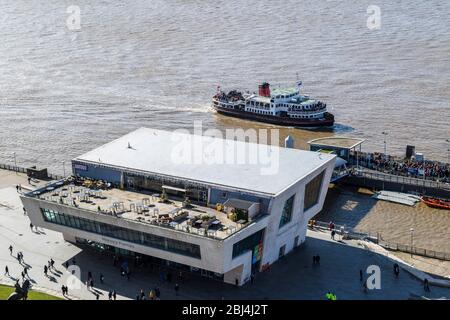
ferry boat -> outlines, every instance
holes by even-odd
[[[450,210],[450,201],[437,198],[427,197],[423,196],[422,199],[423,202],[428,206],[434,208]]]
[[[332,113],[327,112],[327,105],[319,100],[311,99],[309,96],[300,94],[301,81],[299,81],[296,87],[281,89],[275,89],[271,91],[270,84],[266,82],[259,86],[259,94],[248,92],[244,93],[234,90],[227,93],[218,86],[217,91],[212,100],[212,108],[220,114],[228,116],[251,120],[284,126],[301,127],[329,127],[334,125],[334,117]]]

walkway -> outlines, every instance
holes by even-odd
[[[329,233],[309,232],[306,243],[274,265],[270,270],[257,275],[254,284],[248,284],[241,288],[193,276],[180,283],[180,295],[176,297],[173,282],[159,284],[162,299],[258,299],[324,299],[326,291],[332,290],[339,299],[408,299],[411,294],[421,295],[425,293],[419,280],[404,271],[397,280],[392,273],[392,262],[381,255],[363,249],[352,243],[347,244],[329,240]],[[8,246],[12,243],[15,253],[19,250],[23,252],[25,262],[30,265],[29,274],[35,286],[53,294],[60,292],[61,285],[65,284],[70,274],[62,264],[74,257],[81,269],[81,279],[76,281],[80,286],[78,290],[73,289],[69,293],[73,299],[95,299],[94,293],[88,290],[84,284],[88,271],[92,271],[101,300],[107,299],[107,292],[111,289],[116,289],[119,299],[133,299],[141,288],[147,292],[159,283],[159,273],[146,270],[132,270],[132,276],[130,281],[121,276],[109,257],[89,251],[83,250],[72,244],[63,241],[61,234],[46,230],[31,232],[28,219],[22,212],[22,207],[14,186],[0,189],[0,203],[7,203],[7,206],[0,206],[0,282],[12,284],[14,280],[3,275],[4,268],[7,264],[13,277],[18,277],[23,269],[14,256],[9,255]],[[364,293],[359,278],[359,270],[373,264],[380,265],[382,289]],[[450,290],[445,288],[432,287],[429,296],[435,298],[450,297]],[[42,269],[50,258],[54,258],[57,271],[50,273],[51,277],[45,277]],[[317,254],[321,255],[321,266],[312,266],[312,256]],[[105,284],[100,286],[98,281],[100,272],[105,276]]]

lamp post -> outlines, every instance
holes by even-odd
[[[386,160],[387,158],[387,144],[386,137],[388,134],[388,132],[384,131],[382,133],[384,136],[384,156]]]
[[[15,167],[14,170],[16,173],[17,175],[17,163],[16,156],[16,152],[13,152],[14,162]]]
[[[410,238],[411,242],[410,245],[411,259],[413,256],[413,242],[414,228],[410,228],[411,240]]]
[[[446,139],[447,144],[448,142],[447,155],[447,163],[450,163],[450,139]]]

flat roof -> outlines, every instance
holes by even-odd
[[[313,145],[317,145],[327,147],[336,147],[346,149],[352,149],[361,144],[365,141],[365,139],[346,137],[323,137],[325,138],[320,138],[308,141],[308,144]]]
[[[222,186],[272,195],[278,194],[319,167],[333,160],[335,156],[306,151],[218,138],[202,135],[192,135],[187,130],[183,131],[178,130],[173,132],[146,128],[140,128],[124,136],[75,158],[74,161],[86,162],[121,169],[134,170],[151,174],[157,174],[209,185]]]

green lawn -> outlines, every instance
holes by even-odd
[[[63,300],[63,299],[43,293],[35,291],[29,291],[28,296],[28,300]],[[14,291],[14,288],[9,286],[1,285],[0,286],[0,300],[6,300],[10,294]]]

